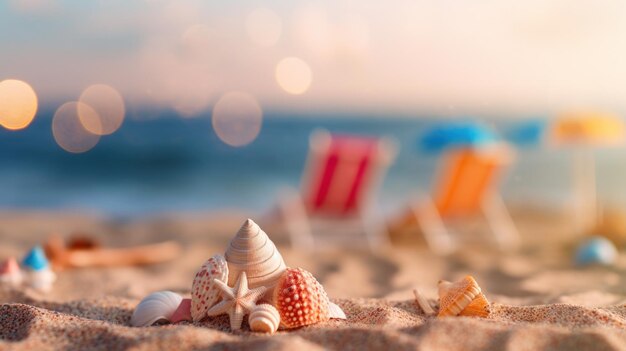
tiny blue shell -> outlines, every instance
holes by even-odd
[[[34,246],[28,253],[23,260],[22,263],[26,268],[37,271],[47,268],[50,265],[41,246]]]
[[[608,265],[613,264],[619,254],[613,243],[604,237],[595,236],[582,242],[577,251],[575,259],[577,264],[580,265],[599,264]]]

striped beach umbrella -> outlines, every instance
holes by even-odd
[[[574,192],[576,196],[576,206],[579,213],[576,217],[580,230],[585,231],[596,224],[598,215],[598,208],[596,188],[595,159],[593,150],[602,147],[616,147],[624,145],[626,138],[626,126],[623,119],[614,114],[601,112],[587,112],[575,111],[563,113],[556,118],[551,125],[548,136],[548,142],[555,146],[568,147],[574,151],[574,160],[572,168],[574,183]]]

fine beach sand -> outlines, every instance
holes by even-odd
[[[42,242],[48,234],[90,233],[107,246],[122,246],[176,239],[184,246],[185,254],[173,262],[151,266],[62,271],[53,290],[45,296],[33,291],[0,290],[0,349],[40,350],[45,349],[169,349],[173,350],[200,349],[337,349],[504,350],[626,350],[626,257],[621,257],[614,267],[575,268],[572,264],[571,253],[578,239],[570,234],[568,214],[517,208],[513,213],[524,239],[524,245],[515,253],[499,254],[488,245],[470,244],[452,257],[438,258],[419,245],[406,244],[378,254],[341,250],[315,253],[297,252],[289,248],[284,239],[265,228],[280,249],[288,266],[305,268],[313,273],[324,286],[330,298],[344,309],[349,320],[338,320],[268,336],[251,333],[246,324],[241,332],[228,332],[228,317],[222,316],[204,322],[134,328],[129,323],[134,306],[148,293],[159,290],[172,290],[188,297],[195,270],[211,255],[223,252],[230,238],[251,213],[194,213],[166,215],[128,220],[114,220],[91,214],[71,214],[67,212],[5,212],[0,214],[0,256],[21,255],[32,245]],[[437,280],[441,279],[456,280],[467,274],[474,276],[493,305],[489,319],[426,317],[415,303],[411,290],[416,287],[435,305]],[[477,224],[466,231],[465,237],[486,237],[484,228]]]

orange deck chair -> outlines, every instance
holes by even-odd
[[[432,198],[424,197],[411,204],[406,214],[389,226],[390,232],[407,229],[415,225],[419,226],[429,247],[435,252],[441,254],[447,254],[455,250],[458,246],[455,240],[450,234],[444,222],[449,219],[462,219],[466,216],[473,216],[482,214],[493,232],[494,238],[500,248],[508,248],[516,245],[518,241],[518,233],[500,196],[497,188],[504,171],[512,162],[514,158],[514,152],[509,146],[501,143],[482,147],[468,147],[449,151],[442,160],[435,183]]]
[[[316,131],[311,134],[309,154],[302,178],[300,191],[285,190],[279,200],[278,209],[281,214],[293,245],[299,248],[310,249],[317,248],[332,243],[353,246],[359,246],[359,240],[354,241],[354,236],[348,235],[355,230],[366,237],[368,246],[373,250],[386,244],[388,239],[385,225],[373,210],[373,201],[388,168],[395,158],[397,149],[394,142],[386,138],[381,138],[345,135],[334,135],[324,131]],[[323,235],[327,240],[319,241]]]

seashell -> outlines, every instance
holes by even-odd
[[[347,318],[343,310],[337,305],[329,301],[329,318],[332,319],[347,319]]]
[[[191,314],[193,321],[198,321],[206,317],[206,312],[220,300],[220,291],[213,283],[213,278],[226,283],[228,279],[228,266],[226,261],[222,255],[217,254],[208,259],[197,272],[193,281],[191,292]]]
[[[281,326],[288,329],[299,327],[329,320],[329,301],[325,291],[321,284],[314,278],[312,274],[305,270],[300,268],[287,268],[279,280],[274,293],[273,300],[281,318]]]
[[[280,317],[278,312],[275,307],[269,304],[261,304],[254,307],[248,318],[249,325],[251,330],[256,332],[260,332],[272,334],[277,330],[280,324]]]
[[[177,323],[183,321],[192,321],[191,312],[191,299],[184,298],[170,318],[170,323]]]
[[[252,219],[247,219],[231,241],[225,253],[225,258],[228,264],[229,273],[228,284],[232,287],[243,270],[247,273],[249,287],[253,289],[260,286],[266,286],[270,292],[286,268],[284,261],[281,255],[274,244],[263,230]]]
[[[490,314],[489,307],[489,303],[474,278],[468,275],[461,281],[453,283],[443,280],[439,282],[439,287],[440,309],[437,317],[448,316],[467,316],[486,317]]]
[[[49,263],[42,248],[40,246],[36,246],[28,252],[22,262],[25,269],[26,279],[27,284],[33,288],[40,291],[45,292],[49,291],[51,289],[52,285],[56,279],[55,273],[51,271]]]
[[[21,286],[23,280],[23,276],[18,264],[15,258],[11,257],[3,261],[0,265],[0,285],[5,285],[15,287]]]
[[[597,236],[594,236],[582,243],[579,247],[576,253],[575,260],[578,265],[600,264],[605,265],[610,265],[614,263],[618,255],[617,249],[616,249],[614,244],[609,240],[605,238]]]
[[[180,295],[170,291],[158,291],[150,294],[142,299],[135,309],[131,318],[131,325],[133,326],[140,327],[149,326],[160,320],[165,320],[169,321],[184,299]]]

